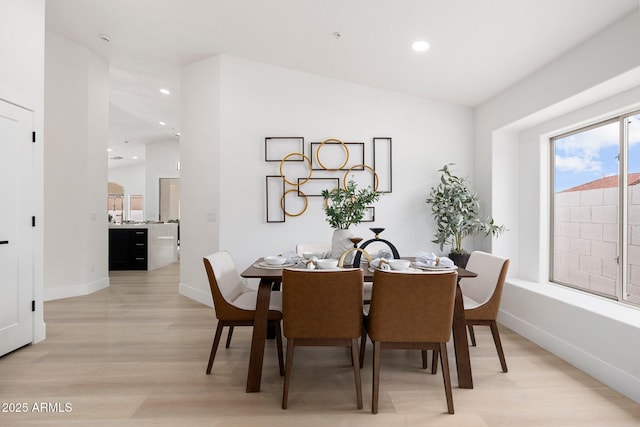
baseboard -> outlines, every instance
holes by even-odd
[[[42,341],[46,339],[46,324],[45,322],[40,320],[36,320],[34,324],[34,328],[33,339],[32,343],[35,344]]]
[[[110,286],[110,281],[109,277],[105,277],[105,278],[89,283],[63,287],[45,288],[43,293],[44,301],[48,301],[72,297],[87,295],[106,288]]]
[[[503,325],[588,374],[615,390],[635,401],[640,403],[640,379],[610,363],[597,357],[581,348],[576,346],[525,320],[512,313],[500,309],[499,322]]]
[[[212,297],[210,293],[205,293],[199,290],[189,286],[183,283],[179,283],[179,294],[196,301],[208,306],[213,307]]]

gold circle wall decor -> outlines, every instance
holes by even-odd
[[[345,172],[343,179],[343,187],[346,191],[347,181],[348,175],[353,169],[361,167],[367,169],[372,172],[372,173],[374,177],[374,191],[377,191],[379,185],[379,181],[378,176],[375,170],[369,166],[362,164],[358,165],[353,166]]]
[[[301,215],[306,212],[306,211],[308,207],[308,200],[307,196],[303,192],[296,188],[297,189],[290,189],[284,192],[282,196],[281,197],[280,202],[281,208],[285,214],[285,215],[293,217],[296,217]],[[291,213],[287,212],[284,205],[284,202],[286,195],[291,192],[297,192],[300,197],[302,197],[305,203],[304,207],[300,212],[296,213]]]
[[[303,153],[296,152],[292,152],[283,157],[280,163],[279,169],[280,175],[286,183],[298,187],[303,184],[307,182],[311,178],[312,172],[312,168],[311,159]],[[285,162],[288,158],[294,156],[301,156],[305,160],[306,160],[309,166],[309,172],[306,178],[301,182],[297,183],[288,181],[285,176],[283,172],[283,166]]]
[[[337,171],[342,169],[348,163],[349,157],[349,150],[346,144],[340,140],[331,138],[320,143],[320,144],[316,150],[316,160],[321,167],[325,170],[330,171]],[[320,151],[325,143],[336,143],[341,144],[345,151],[345,158],[344,163],[340,167],[336,168],[328,168],[321,162],[320,157]]]

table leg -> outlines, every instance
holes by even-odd
[[[268,316],[272,281],[265,279],[261,279],[258,290],[255,315],[252,338],[246,390],[247,393],[260,391],[261,380],[266,334],[267,336]]]
[[[473,389],[473,384],[471,366],[464,312],[464,307],[461,288],[458,284],[456,290],[456,294],[454,307],[453,330],[453,337],[456,359],[456,363],[459,387]]]

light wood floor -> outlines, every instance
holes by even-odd
[[[88,296],[48,302],[44,305],[48,339],[0,358],[0,403],[27,403],[28,413],[0,413],[0,426],[24,425],[211,426],[453,426],[460,427],[471,426],[640,426],[640,406],[505,328],[500,329],[510,372],[502,374],[488,330],[477,328],[478,347],[471,349],[475,390],[459,390],[453,370],[455,415],[447,415],[441,374],[434,376],[420,369],[420,353],[396,350],[383,352],[379,414],[371,415],[371,347],[369,343],[362,373],[364,410],[356,410],[352,372],[346,350],[326,348],[300,348],[296,350],[288,411],[281,410],[282,378],[278,375],[275,345],[268,342],[261,393],[245,394],[251,328],[237,328],[230,349],[220,348],[211,376],[204,375],[216,321],[213,309],[178,295],[178,265],[173,265],[153,272],[114,272],[111,277],[111,287]],[[43,403],[62,408],[68,402],[71,412],[33,412],[33,405]]]

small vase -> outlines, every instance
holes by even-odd
[[[335,229],[333,233],[332,239],[331,252],[331,258],[336,259],[340,259],[344,252],[352,248],[353,248],[353,243],[349,238],[353,236],[353,233],[348,229]],[[351,252],[353,253],[348,254],[344,261],[344,264],[352,264],[355,252]]]

